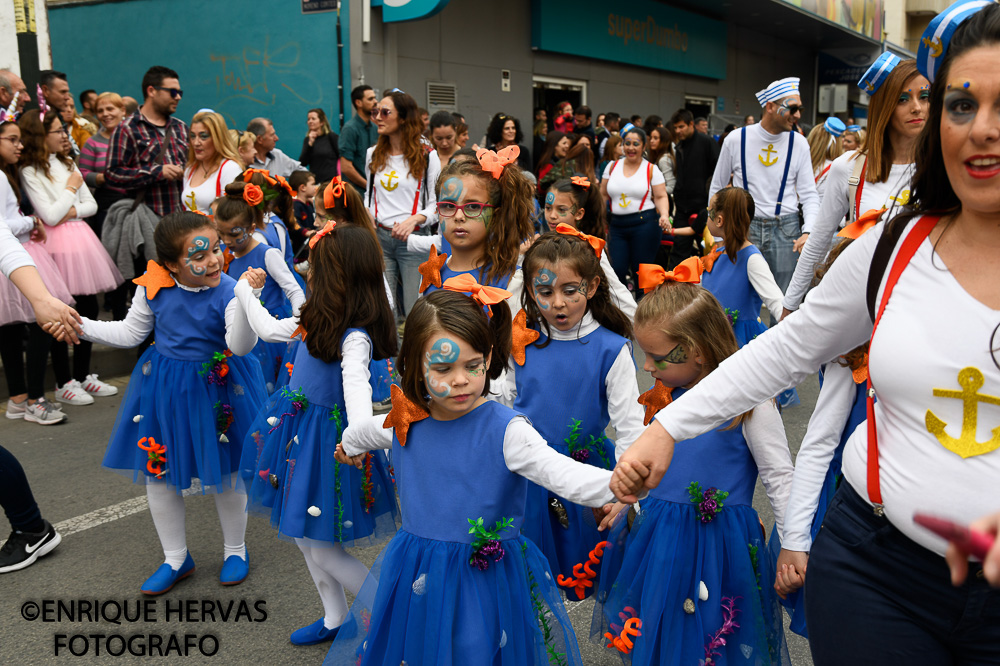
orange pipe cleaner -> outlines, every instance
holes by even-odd
[[[158,444],[153,437],[145,438],[138,440],[137,446],[141,449],[147,451],[148,455],[147,470],[158,478],[161,478],[167,472],[162,468],[166,461],[166,445]],[[144,447],[143,443],[148,439],[149,445]]]
[[[605,646],[609,649],[616,649],[625,654],[629,654],[634,646],[634,642],[631,637],[638,637],[642,635],[640,629],[642,625],[641,619],[637,617],[633,617],[626,620],[619,636],[615,636],[609,632],[604,633],[605,638],[610,641],[609,645]]]
[[[290,378],[293,372],[293,363],[289,362],[284,364],[287,370],[289,376]]]
[[[593,586],[593,579],[598,575],[591,567],[600,563],[600,559],[603,555],[604,548],[609,545],[608,541],[601,541],[589,552],[589,559],[585,562],[574,565],[573,570],[573,578],[561,575],[557,576],[557,583],[561,586],[574,588],[578,598],[582,600],[584,598],[585,588]]]

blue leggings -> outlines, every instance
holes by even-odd
[[[34,499],[23,469],[14,455],[4,447],[0,446],[0,503],[13,529],[31,533],[40,533],[44,526],[39,509]]]
[[[610,216],[608,253],[611,263],[619,279],[623,284],[628,273],[637,274],[639,264],[643,263],[654,264],[660,246],[661,232],[659,225],[659,216],[655,208],[638,213]]]

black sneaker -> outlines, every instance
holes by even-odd
[[[38,558],[47,554],[57,547],[61,541],[62,537],[47,520],[43,520],[46,529],[37,534],[30,534],[14,530],[6,542],[0,550],[0,574],[19,570],[27,567],[34,563]]]

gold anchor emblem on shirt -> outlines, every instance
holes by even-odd
[[[187,198],[187,206],[190,211],[199,211],[196,203],[196,197],[195,192],[192,191]]]
[[[773,148],[773,144],[768,144],[767,148],[760,151],[766,155],[763,156],[758,154],[758,158],[764,166],[770,166],[774,164],[778,161],[778,157],[771,158],[772,153],[777,153]]]
[[[630,204],[630,200],[626,197],[625,193],[621,193],[619,206],[623,208],[625,208]]]
[[[954,398],[963,400],[963,419],[960,437],[956,438],[949,436],[945,430],[947,424],[927,409],[925,417],[926,427],[930,433],[935,435],[942,446],[964,458],[988,453],[1000,447],[1000,425],[992,430],[993,437],[982,444],[976,440],[978,406],[980,402],[1000,406],[1000,397],[978,393],[984,382],[984,377],[981,371],[973,367],[966,367],[959,372],[957,381],[963,390],[933,389],[933,395],[937,397]]]
[[[900,205],[904,206],[908,204],[910,195],[910,189],[903,189],[898,196],[891,196],[890,199]]]
[[[385,174],[385,178],[380,181],[383,187],[387,191],[394,191],[398,186],[398,182],[393,183],[393,178],[398,178],[395,170],[393,170]]]

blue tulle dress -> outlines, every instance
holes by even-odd
[[[394,486],[390,478],[384,452],[370,452],[362,470],[334,461],[334,452],[347,423],[341,362],[326,363],[311,356],[305,343],[298,345],[290,382],[272,395],[253,424],[245,442],[241,470],[249,490],[248,507],[252,512],[269,515],[271,523],[283,538],[307,538],[319,546],[336,543],[351,545],[362,539],[365,545],[372,545],[376,539],[390,537],[397,528],[398,512]],[[346,334],[362,329],[349,329]]]
[[[855,430],[867,417],[866,411],[867,407],[866,401],[867,383],[855,384],[855,397],[849,417],[843,429],[839,443],[829,466],[818,501],[817,509],[811,527],[811,537],[814,543],[819,532],[828,507],[842,478],[842,458],[845,445]],[[787,599],[781,602],[787,609],[790,619],[790,630],[808,639],[805,608],[804,588],[794,593],[787,595]]]
[[[266,396],[258,362],[249,356],[227,355],[225,336],[225,309],[233,297],[235,280],[222,274],[220,286],[193,292],[179,287],[162,288],[147,302],[155,317],[154,331],[156,342],[143,353],[133,371],[103,461],[103,466],[132,476],[137,483],[149,483],[157,478],[149,466],[165,472],[160,478],[180,492],[191,487],[193,479],[201,480],[203,492],[220,492],[232,487],[232,474],[238,471],[243,441]],[[139,447],[140,440],[145,448],[154,446],[149,437],[164,448],[162,465],[149,460],[153,452]]]
[[[507,469],[503,453],[504,430],[517,413],[495,402],[487,402],[454,421],[421,420],[411,424],[404,448],[394,436],[392,451],[403,514],[403,526],[379,556],[350,613],[361,629],[353,637],[339,634],[326,657],[325,665],[363,664],[368,665],[433,664],[519,666],[550,664],[550,654],[560,656],[551,663],[581,664],[578,644],[546,561],[536,546],[518,533],[523,519],[526,480]],[[497,543],[491,543],[477,555],[469,521],[481,522],[485,530],[505,524],[496,534]]]
[[[627,340],[603,327],[575,340],[551,340],[547,346],[539,348],[534,343],[525,347],[525,365],[515,367],[517,394],[513,407],[527,416],[534,427],[556,451],[584,463],[611,470],[615,464],[614,442],[605,436],[609,421],[606,378]],[[522,533],[541,548],[555,574],[572,577],[574,565],[587,562],[589,552],[605,537],[598,531],[591,509],[575,504],[536,484],[529,482]],[[582,598],[567,587],[566,592],[572,602]],[[585,597],[593,593],[593,588],[586,588]],[[537,343],[547,339],[542,332]]]
[[[273,391],[281,372],[285,370],[284,366],[287,343],[281,342],[271,343],[259,340],[252,353],[259,361],[268,392]],[[268,275],[261,293],[262,303],[269,313],[279,319],[289,318],[292,314],[291,304],[281,287]],[[227,269],[227,274],[237,280],[249,268],[259,268],[266,271],[265,255],[269,250],[280,251],[263,244],[259,244],[242,257],[234,258]]]
[[[768,571],[773,571],[759,518],[751,503],[758,471],[739,426],[730,430],[715,430],[676,446],[671,464],[659,486],[641,504],[641,509],[630,530],[626,520],[620,520],[609,535],[598,589],[591,636],[606,645],[605,631],[619,637],[627,619],[639,617],[641,636],[629,638],[635,645],[623,661],[638,665],[698,664],[709,658],[714,665],[790,664],[784,639],[781,611]],[[704,494],[716,490],[730,493],[722,500],[723,508],[708,522],[703,522],[701,510],[711,508],[692,502],[692,491],[704,501]],[[674,389],[675,400],[684,389]]]

